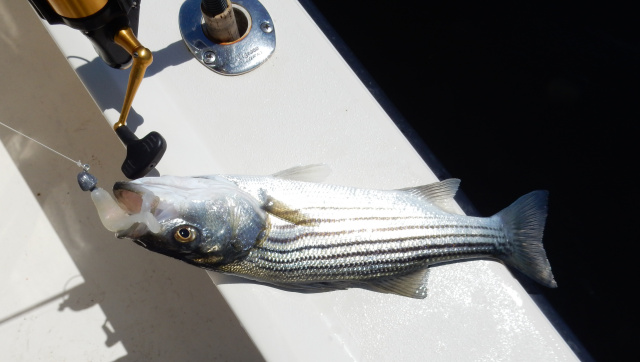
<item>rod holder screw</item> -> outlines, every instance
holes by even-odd
[[[202,58],[204,63],[205,62],[207,64],[211,64],[215,62],[216,58],[216,56],[214,52],[210,51],[206,51],[205,53],[204,51]]]

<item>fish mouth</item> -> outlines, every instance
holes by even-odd
[[[113,193],[117,203],[129,216],[124,218],[122,227],[126,228],[117,231],[116,236],[120,238],[130,238],[135,239],[149,232],[156,233],[160,231],[160,225],[156,214],[159,198],[150,190],[140,185],[129,182],[115,182],[113,189]],[[128,222],[130,225],[126,227]]]
[[[150,191],[139,185],[125,182],[118,182],[114,187],[114,191],[115,199],[106,191],[100,188],[96,188],[91,195],[93,201],[103,225],[110,231],[115,232],[117,237],[137,238],[149,232],[156,234],[161,231],[161,226],[154,213],[159,199]]]
[[[127,182],[116,182],[113,188],[113,192],[117,202],[123,210],[130,214],[137,214],[144,211],[148,211],[154,213],[158,203],[158,198],[153,193],[153,192],[141,186]]]

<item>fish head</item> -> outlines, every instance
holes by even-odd
[[[267,224],[267,216],[257,200],[228,180],[221,178],[200,178],[164,176],[146,178],[125,182],[118,182],[114,185],[113,192],[118,206],[127,215],[114,231],[119,238],[129,238],[149,250],[173,257],[201,267],[212,268],[230,263],[247,254],[251,248],[263,238]]]

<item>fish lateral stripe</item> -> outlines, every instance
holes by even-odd
[[[370,251],[356,251],[348,249],[330,255],[314,254],[293,255],[289,254],[283,255],[273,255],[278,253],[268,252],[257,253],[251,258],[271,265],[285,265],[292,270],[322,263],[327,267],[352,263],[363,266],[368,266],[373,265],[381,260],[391,260],[398,263],[421,260],[430,263],[437,258],[438,261],[447,260],[452,260],[472,255],[477,257],[494,255],[495,245],[491,243],[485,243],[479,244],[448,246],[440,248],[430,248],[427,250],[420,246],[399,249],[382,253],[378,253]]]
[[[386,239],[367,241],[356,241],[327,244],[314,244],[303,246],[288,248],[271,248],[268,242],[253,250],[283,254],[289,254],[309,252],[314,250],[339,249],[352,249],[362,246],[383,246],[389,249],[385,250],[392,250],[394,244],[399,246],[403,242],[409,241],[438,240],[448,240],[452,238],[468,240],[471,239],[484,239],[489,241],[484,242],[480,241],[471,242],[467,241],[459,241],[448,243],[439,243],[428,245],[422,243],[416,246],[417,250],[426,249],[470,248],[485,246],[490,246],[495,249],[498,245],[496,235],[492,234],[447,234],[441,235],[410,237]]]
[[[274,236],[279,232],[281,233],[292,230],[300,231],[300,225],[282,225],[274,226],[269,241],[272,243],[288,244],[302,239],[311,237],[336,236],[345,235],[362,232],[381,232],[390,231],[388,232],[407,230],[434,230],[455,229],[474,230],[493,231],[497,233],[496,235],[502,235],[502,229],[495,227],[476,225],[471,225],[465,226],[456,224],[438,225],[402,225],[382,227],[367,229],[335,230],[317,231],[317,229],[305,230],[290,236]]]
[[[277,283],[295,282],[298,283],[303,281],[311,283],[321,281],[331,281],[348,280],[365,282],[368,280],[398,276],[426,267],[424,261],[417,259],[403,263],[390,262],[388,263],[378,263],[373,266],[368,268],[358,265],[347,264],[340,266],[334,266],[330,268],[325,268],[318,266],[310,266],[303,269],[290,270],[285,267],[268,268],[251,262],[241,262],[222,266],[219,270],[227,273],[240,274],[246,275],[251,279],[262,281],[268,278]]]
[[[429,217],[419,210],[399,216],[393,215],[392,216],[386,215],[393,209],[367,208],[312,208],[288,209],[285,207],[277,207],[272,205],[268,207],[264,207],[265,211],[279,218],[299,226],[317,226],[321,224],[366,221],[377,221],[384,222],[406,220],[423,220]],[[363,217],[363,211],[369,211]],[[354,211],[362,211],[355,215]],[[331,211],[331,217],[328,216],[329,212],[325,211]],[[319,209],[324,212],[318,212]]]

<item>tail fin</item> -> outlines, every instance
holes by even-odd
[[[494,215],[501,219],[506,230],[509,242],[508,251],[501,259],[507,264],[517,269],[542,285],[553,288],[557,287],[542,243],[542,239],[547,213],[547,207],[548,191],[534,191],[521,197],[508,207]]]

